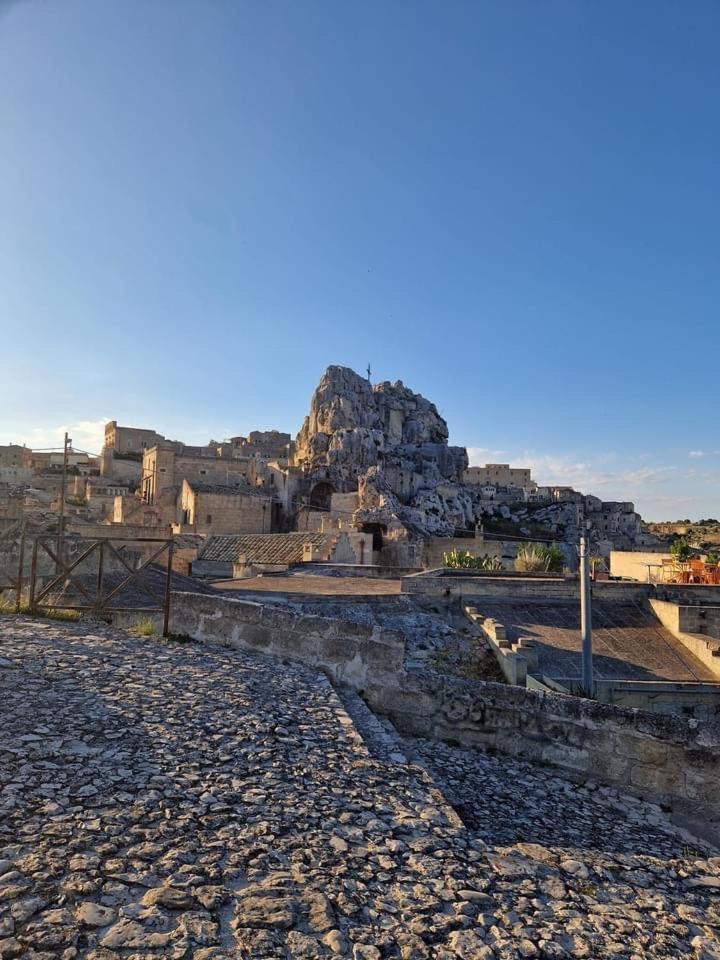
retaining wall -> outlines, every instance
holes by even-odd
[[[504,601],[513,602],[524,599],[547,603],[568,602],[579,602],[579,579],[570,577],[509,574],[498,575],[469,573],[464,575],[454,571],[435,570],[402,578],[401,593],[418,596],[474,598],[485,598],[500,602]],[[592,583],[592,594],[595,599],[622,602],[640,602],[650,596],[654,588],[649,584],[606,581],[598,581]]]
[[[282,659],[309,664],[324,671],[336,681],[360,688],[373,680],[386,684],[403,671],[405,644],[402,634],[375,626],[300,613],[257,601],[173,592],[171,610],[170,631],[200,640],[272,655]],[[138,619],[137,615],[123,613],[112,617],[117,626],[129,626]]]
[[[654,595],[659,599],[669,600],[681,604],[720,605],[720,586],[701,584],[659,584],[654,589]]]
[[[720,622],[720,607],[684,606],[672,601],[651,599],[650,604],[655,614],[666,629],[670,632],[720,680],[720,641],[713,636]]]
[[[696,829],[720,837],[720,791],[716,788],[720,771],[720,724],[645,713],[558,694],[439,675],[426,670],[404,670],[404,639],[402,634],[374,626],[307,615],[252,601],[174,592],[170,630],[206,641],[264,653],[314,666],[361,692],[374,711],[389,717],[403,733],[492,749],[515,757],[556,766],[575,779],[597,779],[668,805]],[[128,615],[114,622],[127,626]]]
[[[357,564],[311,563],[293,566],[293,571],[300,574],[310,573],[335,576],[372,578],[377,579],[398,579],[419,572],[419,568],[413,567],[397,567],[368,564],[361,565]]]
[[[717,786],[720,769],[720,724],[716,721],[689,720],[633,710],[562,695],[497,684],[443,677],[425,672],[409,671],[394,690],[374,685],[363,692],[373,710],[388,715],[402,733],[491,749],[517,758],[559,767],[570,779],[603,781],[630,793],[662,803],[671,809],[676,819],[720,843],[720,793]]]

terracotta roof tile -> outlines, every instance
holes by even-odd
[[[266,563],[296,563],[302,560],[304,544],[309,543],[315,546],[324,546],[331,538],[332,534],[294,532],[285,534],[223,535],[210,537],[199,555],[198,559],[219,562],[236,562],[241,555],[245,556],[249,562]]]

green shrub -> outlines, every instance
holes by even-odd
[[[454,569],[473,569],[489,571],[497,571],[502,569],[502,563],[500,559],[496,557],[484,556],[480,557],[472,555],[469,551],[465,551],[454,549],[443,554],[443,562],[444,566]]]
[[[561,550],[556,544],[546,545],[538,543],[529,543],[522,546],[518,551],[515,561],[515,570],[519,572],[562,572],[564,567],[564,558]]]

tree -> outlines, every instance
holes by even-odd
[[[670,548],[670,551],[674,559],[679,563],[683,563],[687,562],[691,554],[691,548],[689,542],[684,538],[679,538],[674,541]]]

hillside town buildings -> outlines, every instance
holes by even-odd
[[[539,536],[565,546],[568,565],[572,567],[580,529],[587,530],[595,551],[608,556],[611,549],[651,548],[655,538],[643,531],[641,519],[630,502],[607,502],[565,486],[539,486],[528,468],[499,463],[469,466],[466,448],[449,445],[449,428],[433,403],[398,382],[373,384],[348,368],[329,366],[312,398],[309,413],[295,439],[279,429],[255,431],[199,446],[169,439],[153,428],[124,426],[114,420],[107,423],[100,458],[70,449],[63,510],[71,524],[95,523],[201,537],[299,533],[331,535],[343,532],[362,545],[362,562],[417,567],[438,562],[446,550],[463,544],[470,552],[512,561],[517,542]],[[0,446],[0,514],[17,516],[47,510],[58,512],[62,496],[62,451],[34,451],[18,445]]]
[[[516,488],[524,492],[534,492],[537,488],[537,484],[531,479],[531,470],[527,468],[513,468],[508,464],[493,464],[469,467],[464,473],[464,482],[469,485],[480,486],[490,486],[504,488]]]
[[[196,481],[183,478],[179,500],[179,521],[172,526],[175,533],[195,533],[207,536],[238,533],[259,534],[270,533],[275,524],[276,515],[274,511],[276,505],[270,497],[264,495],[261,488],[247,484],[237,485]]]

